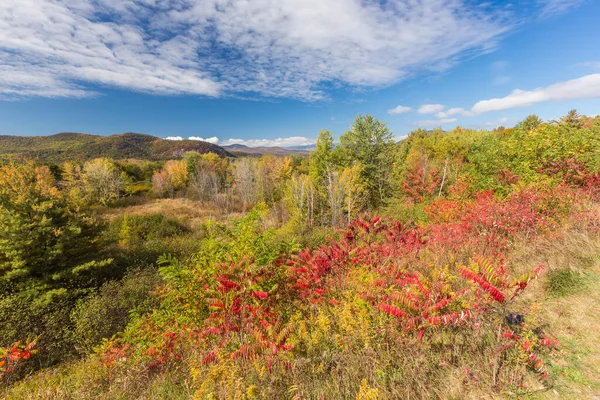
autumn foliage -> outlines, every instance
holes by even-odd
[[[470,200],[437,199],[428,206],[430,222],[419,226],[380,218],[356,220],[327,244],[312,250],[306,249],[293,256],[272,250],[266,255],[259,250],[267,245],[257,228],[261,213],[255,213],[238,223],[235,246],[242,246],[240,250],[223,249],[213,241],[207,246],[213,253],[199,254],[191,268],[182,270],[176,260],[165,260],[167,283],[162,290],[163,308],[130,327],[123,340],[116,341],[102,353],[103,364],[110,366],[119,360],[142,360],[147,369],[166,368],[187,359],[192,366],[191,373],[201,393],[210,393],[224,383],[216,374],[225,368],[242,373],[249,381],[266,382],[286,370],[292,376],[302,370],[306,358],[320,357],[315,349],[332,351],[341,357],[352,346],[363,350],[385,345],[412,352],[432,346],[444,335],[480,335],[481,329],[501,329],[490,352],[489,380],[497,384],[504,375],[514,377],[510,360],[519,360],[541,380],[548,378],[543,355],[557,343],[537,327],[506,323],[505,319],[518,297],[546,268],[542,265],[525,272],[510,263],[508,256],[515,243],[526,240],[530,243],[553,233],[564,220],[578,213],[574,190],[566,186],[555,188],[524,188],[499,199],[490,192],[479,193]],[[358,325],[344,319],[350,312]]]

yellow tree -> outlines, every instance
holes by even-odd
[[[105,205],[112,200],[118,198],[120,194],[122,184],[120,171],[112,161],[106,158],[98,158],[85,163],[83,170],[83,178],[88,198],[93,201],[97,201]]]
[[[340,185],[343,189],[344,197],[344,206],[348,224],[352,221],[363,208],[367,199],[367,194],[365,185],[361,177],[361,167],[358,163],[352,166],[353,167],[345,168],[342,172],[340,178]]]

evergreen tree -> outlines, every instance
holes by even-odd
[[[389,196],[391,191],[391,175],[394,159],[395,144],[392,132],[388,129],[387,125],[370,115],[363,116],[359,115],[355,120],[351,129],[340,138],[340,151],[346,167],[359,163],[361,167],[361,175],[367,195],[367,202],[373,209],[384,203],[385,198]]]
[[[584,126],[583,125],[584,122],[582,118],[575,109],[573,109],[569,111],[567,115],[561,118],[561,123],[565,125],[570,128],[576,129],[580,129]]]
[[[54,177],[47,166],[38,166],[31,162],[20,164],[11,164],[0,168],[0,281],[13,291],[36,288],[43,289],[59,286],[62,281],[81,278],[84,270],[93,269],[93,264],[80,265],[94,256],[95,250],[92,244],[96,237],[97,227],[93,221],[80,213],[57,188]]]

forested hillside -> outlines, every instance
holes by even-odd
[[[7,160],[0,168],[0,398],[15,399],[404,399],[471,399],[525,396],[532,398],[593,398],[600,395],[600,343],[596,333],[600,307],[600,117],[583,117],[573,110],[558,121],[542,121],[533,114],[512,128],[415,131],[398,144],[386,124],[369,115],[359,116],[336,143],[331,131],[320,131],[315,150],[308,155],[223,158],[223,152],[189,151],[177,159],[164,160],[178,145],[138,136],[143,150],[119,150],[80,158],[74,144],[81,136],[55,136],[47,147],[31,150],[56,154],[43,163],[33,160]],[[25,143],[3,146],[7,154]]]
[[[77,133],[60,133],[52,136],[0,136],[0,159],[7,159],[11,157],[25,157],[38,159],[42,161],[59,162],[70,160],[85,160],[100,157],[108,157],[116,159],[123,159],[132,158],[154,160],[161,160],[179,158],[187,151],[196,151],[202,153],[214,153],[222,157],[233,156],[222,148],[216,145],[201,141],[172,141],[158,138],[150,135],[131,133],[107,136],[101,136]]]

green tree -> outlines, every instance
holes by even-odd
[[[349,167],[358,162],[361,166],[360,176],[363,181],[367,195],[367,204],[374,208],[382,204],[391,193],[391,175],[394,158],[395,143],[392,132],[388,129],[387,125],[370,115],[363,116],[359,115],[355,120],[351,129],[340,138],[340,150],[345,166]]]
[[[19,283],[29,282],[26,288],[31,288],[31,279],[38,283],[55,285],[62,281],[79,277],[88,266],[83,268],[77,263],[84,263],[89,260],[88,256],[94,256],[95,250],[92,244],[97,236],[97,225],[88,217],[80,213],[57,188],[54,177],[48,167],[35,165],[32,161],[22,164],[12,164],[0,168],[0,282],[9,283],[12,290],[19,289]]]
[[[314,183],[318,186],[323,186],[325,182],[327,174],[333,166],[334,145],[332,133],[327,130],[321,130],[316,141],[316,149],[310,156],[309,173]]]
[[[521,121],[514,128],[521,129],[526,131],[530,131],[535,129],[539,127],[543,122],[537,115],[533,114],[531,114]]]
[[[567,115],[561,118],[561,123],[570,128],[576,129],[580,129],[583,127],[584,121],[581,115],[574,109],[571,109],[567,114]]]

